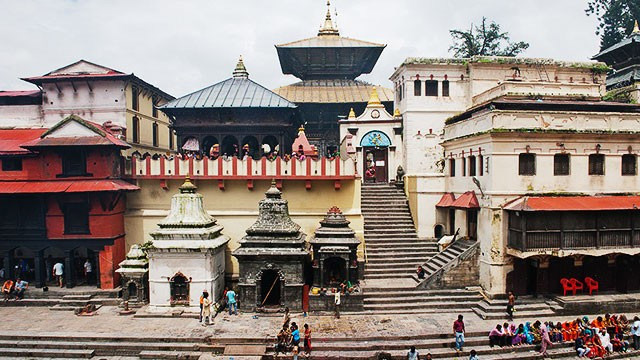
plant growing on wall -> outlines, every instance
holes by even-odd
[[[522,41],[518,42],[511,42],[508,32],[502,32],[500,25],[483,17],[480,26],[471,25],[469,30],[462,30],[454,29],[450,31],[454,44],[448,50],[453,52],[455,58],[469,58],[476,55],[483,56],[516,56],[529,47],[528,43]]]

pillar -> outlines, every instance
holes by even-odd
[[[100,263],[100,251],[95,251],[93,252],[94,258],[94,274],[97,288],[101,288],[101,284]]]
[[[74,269],[75,264],[74,261],[74,250],[65,250],[65,263],[64,272],[66,287],[68,288],[72,288],[75,286]]]
[[[534,295],[549,293],[549,273],[550,257],[541,257],[538,263],[536,285],[536,294]]]
[[[39,250],[34,252],[34,261],[35,281],[36,287],[42,288],[41,287],[45,286],[46,282],[46,276],[44,270],[44,265],[43,258],[44,250]]]
[[[13,251],[14,250],[10,249],[5,253],[4,262],[5,275],[5,279],[13,278],[14,274],[13,273],[13,262],[14,264],[13,257]]]

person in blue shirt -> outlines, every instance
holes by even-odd
[[[232,315],[235,311],[235,315],[238,315],[237,306],[236,295],[235,290],[231,289],[226,293],[227,298],[227,302],[229,307],[229,315]]]
[[[16,279],[15,288],[15,293],[16,297],[15,298],[16,300],[20,300],[24,298],[24,294],[26,290],[28,287],[28,282],[24,281],[19,278]]]
[[[300,341],[300,333],[297,324],[294,322],[291,323],[291,327],[292,333],[291,331],[292,338],[292,342],[294,346],[298,346]]]

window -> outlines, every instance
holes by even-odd
[[[132,92],[132,109],[136,111],[140,110],[139,109],[139,91],[137,87],[133,86],[132,89],[131,94]]]
[[[451,158],[450,160],[449,158],[449,169],[450,175],[451,177],[455,177],[456,170],[455,167],[456,163],[455,159]]]
[[[479,176],[483,176],[484,172],[484,159],[483,155],[479,155],[478,158],[478,166],[479,172],[478,170]]]
[[[425,82],[425,95],[428,96],[433,96],[437,97],[438,95],[438,81],[436,80],[428,80],[426,81]]]
[[[415,80],[414,83],[414,96],[421,96],[422,88],[422,84],[420,80]]]
[[[604,165],[605,159],[603,154],[591,154],[590,153],[588,163],[589,161],[589,166],[588,171],[589,175],[604,175]]]
[[[152,128],[152,142],[154,147],[157,147],[158,145],[158,125],[157,123],[153,123]]]
[[[89,207],[87,203],[83,202],[76,202],[72,203],[67,203],[63,205],[64,223],[64,230],[65,234],[89,234]]]
[[[626,154],[622,155],[622,175],[636,175],[637,173],[637,160],[636,155],[632,154]]]
[[[174,148],[174,135],[172,129],[169,129],[169,149],[173,150]]]
[[[134,116],[132,119],[132,142],[135,143],[139,143],[140,141],[140,122],[138,117]]]
[[[554,176],[565,176],[570,174],[570,154],[554,154]]]
[[[461,158],[462,164],[462,176],[466,176],[466,158],[462,157],[464,158]]]
[[[535,154],[529,153],[520,153],[519,156],[519,175],[527,176],[531,176],[536,174],[535,159],[536,161]]]
[[[71,176],[83,176],[87,175],[86,162],[86,153],[82,150],[68,150],[61,153],[62,165],[62,177]]]
[[[442,83],[442,96],[444,97],[448,97],[450,96],[449,87],[449,82],[448,80],[444,80]]]
[[[476,157],[474,156],[469,156],[468,163],[469,161],[469,176],[476,176]]]
[[[155,118],[159,117],[158,116],[158,111],[157,107],[158,105],[158,101],[157,97],[154,96],[152,99],[152,116]]]
[[[20,158],[3,158],[2,161],[2,171],[22,171],[22,159]]]

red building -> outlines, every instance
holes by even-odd
[[[112,289],[118,286],[119,280],[115,271],[119,262],[125,258],[125,234],[124,229],[125,193],[139,188],[121,179],[121,163],[120,150],[130,147],[116,135],[118,128],[107,128],[71,115],[49,129],[0,129],[0,252],[3,256],[5,277],[22,277],[40,286],[52,281],[51,268],[57,262],[62,262],[65,269],[64,279],[67,287],[72,287],[82,283],[94,284],[103,289]],[[85,277],[84,264],[88,261],[91,266],[93,275]]]

